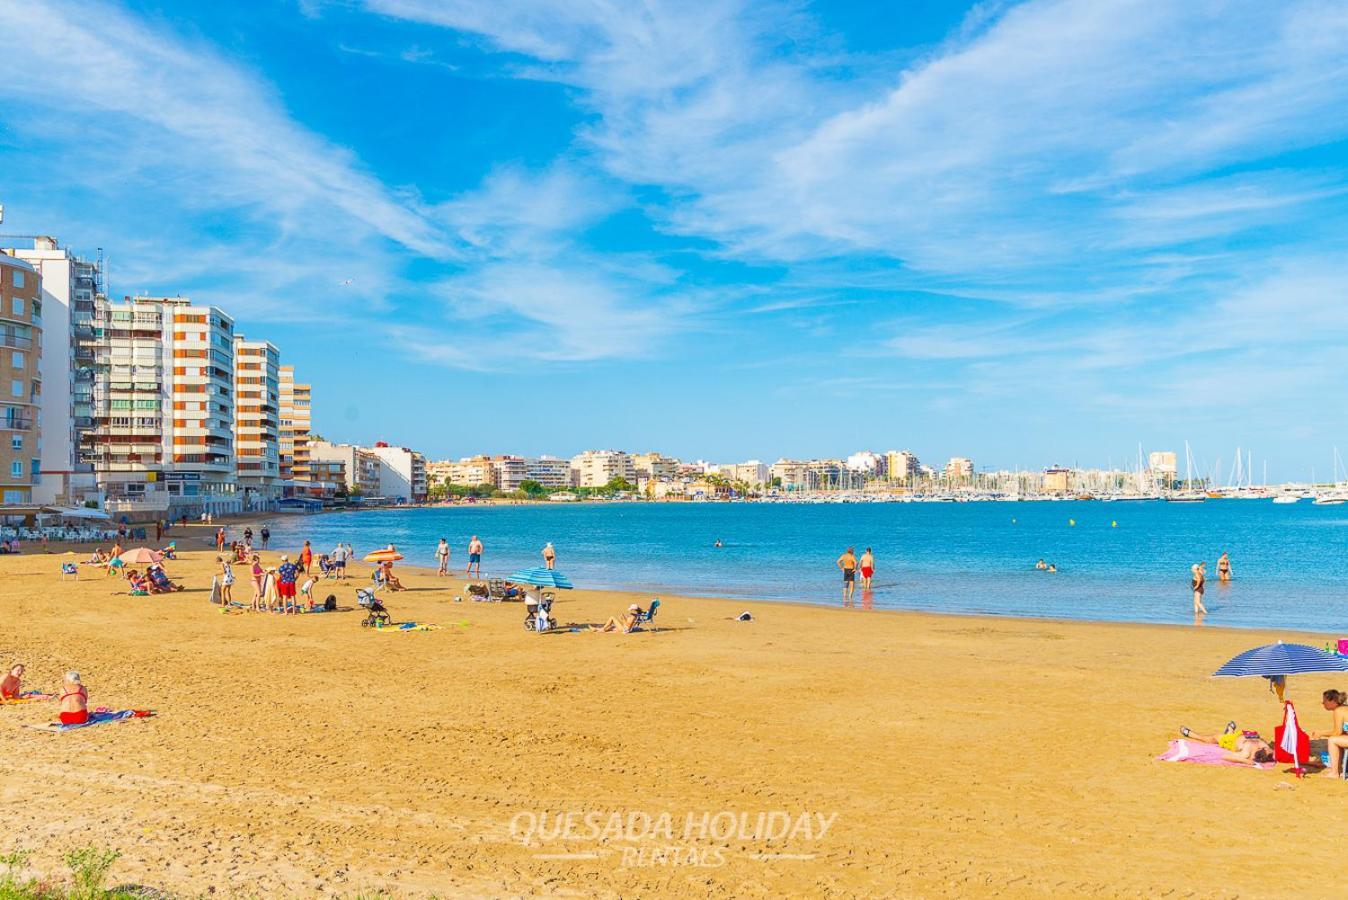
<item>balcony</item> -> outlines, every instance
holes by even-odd
[[[0,419],[0,430],[19,431],[28,431],[32,429],[34,425],[34,420],[29,418],[8,417],[4,417]]]
[[[27,350],[32,348],[33,342],[32,338],[4,333],[0,333],[0,347],[4,347]]]

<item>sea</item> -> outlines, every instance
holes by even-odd
[[[540,549],[551,540],[561,569],[578,587],[735,598],[747,605],[763,599],[842,607],[842,581],[834,560],[848,547],[872,549],[878,563],[872,591],[855,590],[855,608],[1158,623],[1193,623],[1189,566],[1208,562],[1207,625],[1348,632],[1348,506],[1276,505],[1266,500],[1211,500],[1201,503],[1064,501],[1060,502],[886,503],[624,503],[459,506],[286,515],[271,519],[273,549],[295,548],[308,538],[317,554],[345,540],[359,555],[393,542],[413,565],[434,566],[434,550],[441,536],[451,544],[454,578],[446,590],[463,591],[468,540],[476,534],[484,544],[483,574],[498,577],[541,563]],[[1218,584],[1216,562],[1222,551],[1229,553],[1234,576],[1230,586]],[[1039,558],[1057,566],[1056,574],[1035,569]]]

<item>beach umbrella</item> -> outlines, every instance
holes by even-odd
[[[1269,679],[1281,701],[1286,675],[1348,671],[1348,657],[1342,657],[1308,645],[1278,642],[1249,650],[1230,660],[1213,673],[1213,677],[1244,677],[1259,676]]]
[[[539,566],[518,571],[507,577],[508,581],[536,586],[542,588],[567,589],[573,589],[574,586],[567,577],[557,570]]]
[[[388,548],[371,552],[364,557],[364,561],[378,563],[395,561],[404,559],[403,555],[395,549]]]
[[[141,547],[125,551],[121,553],[120,557],[124,563],[131,564],[148,564],[161,562],[163,556],[158,552],[146,547]]]

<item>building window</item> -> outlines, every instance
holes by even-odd
[[[12,366],[20,369],[24,367],[24,354],[19,351],[14,351],[12,354]]]
[[[17,459],[12,462],[11,469],[11,475],[17,478],[23,476],[23,465],[22,461]]]
[[[18,490],[5,490],[3,493],[3,502],[6,504],[19,504],[27,502],[29,498],[26,492]]]
[[[25,272],[17,268],[13,270],[13,283],[16,288],[21,288],[25,286]]]
[[[24,382],[19,379],[13,379],[11,385],[11,392],[13,397],[17,398],[21,398],[25,395]]]
[[[11,439],[11,449],[14,451],[22,451],[22,436],[14,435]]]
[[[11,308],[12,306],[12,314],[16,316],[22,316],[24,313],[24,301],[22,297],[16,296],[12,298]]]

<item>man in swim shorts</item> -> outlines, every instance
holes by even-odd
[[[843,601],[845,606],[851,606],[855,587],[856,571],[858,563],[853,548],[849,546],[844,553],[836,560],[837,567],[842,571],[843,583]]]
[[[281,563],[277,570],[277,593],[282,602],[283,608],[288,612],[296,611],[295,599],[296,595],[296,583],[299,572],[299,567],[289,561],[289,557],[284,554],[281,558]]]
[[[868,546],[860,558],[859,563],[863,591],[869,591],[871,588],[871,580],[874,573],[874,558],[872,550]]]
[[[478,536],[474,535],[470,541],[468,548],[468,565],[465,573],[471,576],[476,568],[476,577],[481,578],[481,557],[484,547]]]

